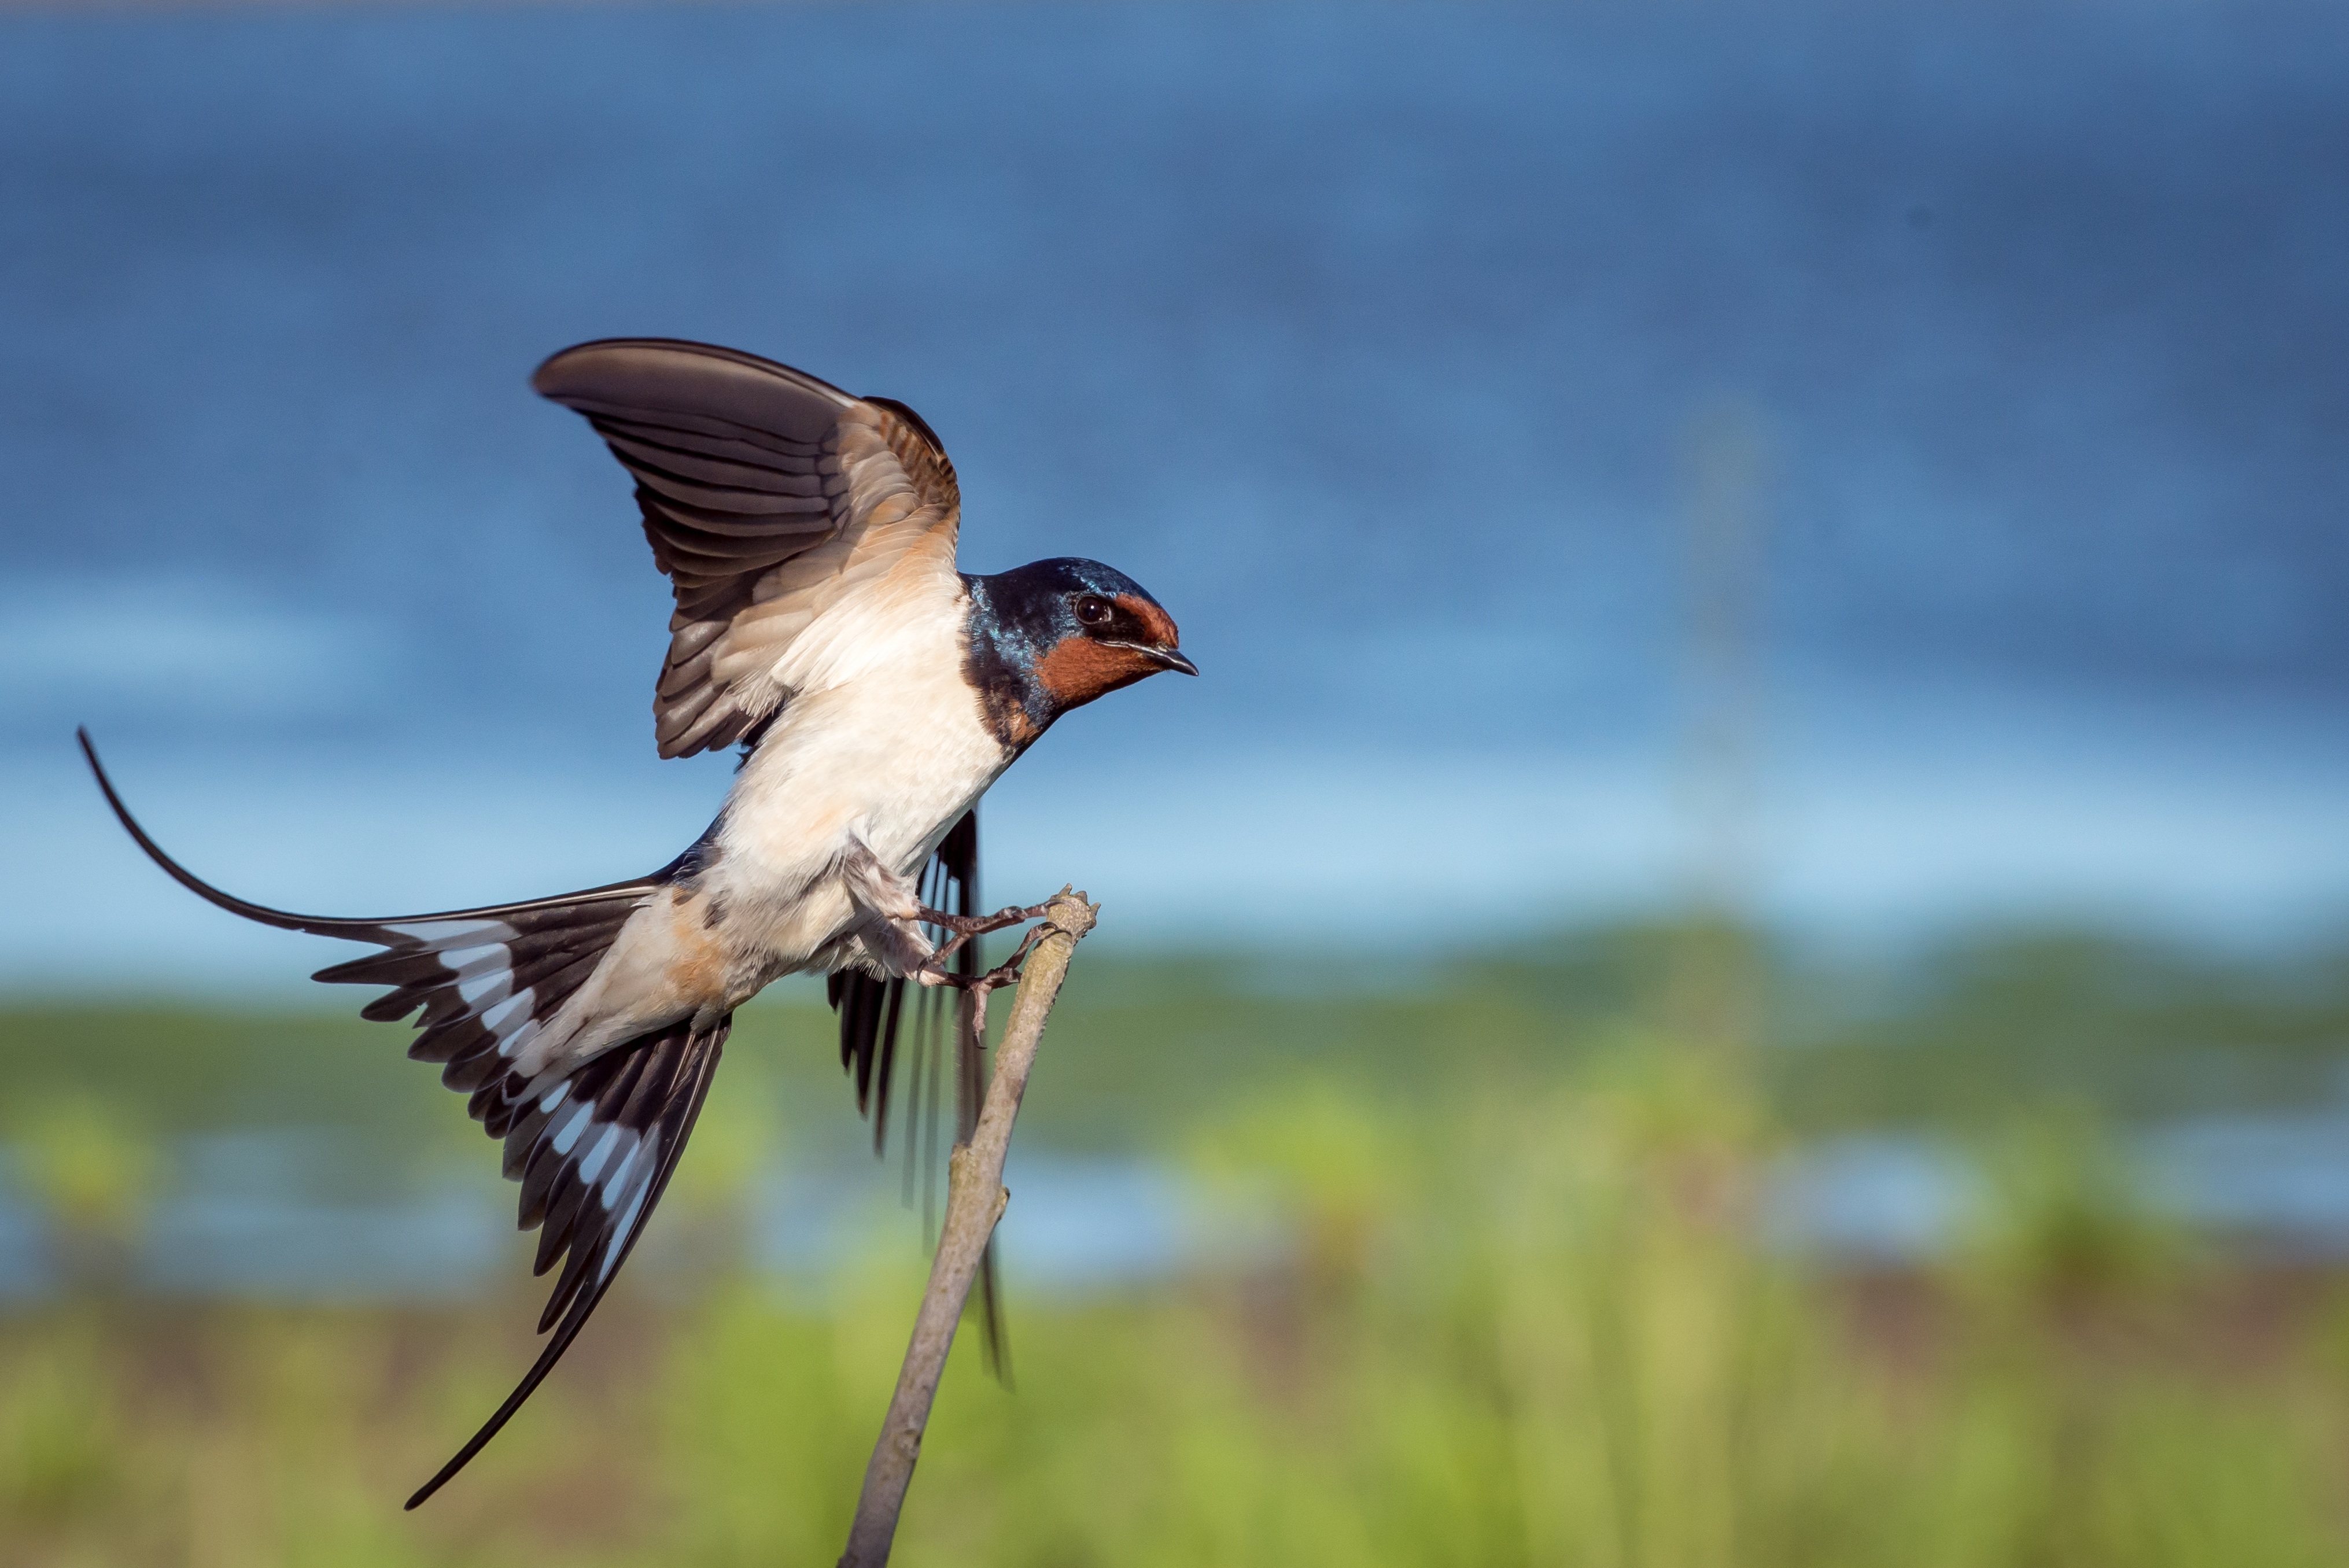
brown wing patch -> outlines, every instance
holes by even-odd
[[[707,894],[690,894],[680,889],[672,893],[669,915],[674,955],[669,962],[667,977],[679,993],[703,1006],[722,1003],[727,990],[728,944],[716,927],[721,923],[709,920],[713,903]]]

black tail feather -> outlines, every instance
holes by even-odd
[[[404,1506],[411,1511],[429,1498],[487,1445],[544,1380],[599,1305],[660,1200],[695,1125],[730,1026],[730,1016],[702,1034],[683,1022],[594,1057],[558,1087],[565,1091],[553,1116],[536,1119],[525,1181],[554,1187],[557,1203],[568,1202],[559,1244],[551,1256],[542,1248],[541,1274],[567,1248],[569,1256],[539,1327],[554,1334],[521,1382],[480,1429]]]
[[[524,1044],[589,977],[637,906],[688,860],[651,877],[539,900],[425,914],[362,919],[302,915],[252,903],[206,883],[169,857],[128,811],[84,730],[79,743],[102,791],[127,832],[166,874],[222,910],[274,927],[378,944],[384,950],[318,971],[320,981],[389,986],[361,1011],[367,1018],[388,1022],[420,1013],[409,1057],[443,1064],[443,1083],[470,1096],[469,1112],[504,1144],[504,1174],[522,1182],[521,1228],[544,1224],[536,1272],[564,1263],[539,1327],[554,1335],[519,1386],[478,1433],[407,1505],[413,1509],[453,1476],[497,1433],[551,1371],[599,1304],[661,1196],[699,1110],[731,1019],[697,1035],[685,1021],[599,1053],[584,1063],[528,1077],[516,1065]]]
[[[875,1155],[885,1152],[898,1041],[908,1010],[904,1004],[909,982],[902,977],[885,980],[848,969],[828,976],[828,995],[839,1016],[841,1059],[854,1083],[858,1109],[873,1119]],[[923,878],[925,903],[941,909],[951,893],[955,914],[976,915],[979,909],[978,820],[975,808],[957,822],[941,843]],[[967,1142],[975,1128],[985,1088],[984,1045],[972,1035],[964,1008],[953,1008],[957,1111],[956,1142]],[[982,1258],[981,1297],[984,1353],[990,1370],[1008,1383],[1008,1349],[993,1240]],[[912,1012],[916,1022],[912,1090],[917,1091],[926,1076],[935,1095],[942,1069],[936,993],[926,987]],[[974,941],[957,949],[952,961],[957,975],[975,977],[980,971],[979,945]],[[916,1125],[916,1138],[908,1140],[909,1163],[916,1142],[935,1139],[935,1115],[927,1130]],[[935,1189],[934,1176],[926,1181],[926,1191]]]
[[[168,855],[129,812],[99,760],[86,727],[77,729],[78,741],[98,784],[120,824],[146,855],[172,879],[214,905],[259,923],[311,934],[367,941],[383,940],[373,933],[390,926],[502,917],[591,901],[637,897],[660,884],[660,877],[641,878],[550,897],[511,903],[419,914],[376,917],[327,917],[290,913],[251,903],[205,882]],[[313,977],[337,982],[347,977],[335,972],[350,966],[337,965]]]

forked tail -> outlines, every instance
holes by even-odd
[[[564,1264],[538,1327],[554,1333],[521,1384],[469,1443],[407,1502],[412,1509],[445,1483],[492,1438],[547,1375],[593,1313],[658,1201],[694,1125],[731,1022],[730,1017],[698,1034],[684,1022],[529,1077],[511,1065],[599,965],[631,913],[678,873],[678,864],[652,876],[550,898],[426,914],[365,919],[295,914],[250,903],[204,882],[167,855],[129,812],[82,730],[79,742],[99,786],[125,830],[169,876],[220,908],[265,925],[377,944],[384,951],[317,971],[319,981],[391,987],[362,1009],[363,1017],[388,1022],[418,1014],[409,1057],[441,1064],[443,1085],[469,1096],[469,1112],[504,1144],[503,1174],[521,1182],[520,1228],[543,1228],[534,1273]]]

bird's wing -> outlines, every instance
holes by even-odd
[[[858,1109],[873,1119],[875,1155],[885,1151],[899,1041],[908,1017],[908,981],[903,977],[883,980],[855,969],[836,971],[828,977],[829,998],[839,1017],[841,1062],[854,1081]],[[985,1088],[983,1046],[956,1001],[929,987],[914,987],[912,1083],[904,1099],[909,1193],[915,1156],[922,1140],[936,1137],[935,1111],[926,1131],[921,1124],[921,1088],[926,1079],[934,1104],[944,1071],[945,1037],[951,1035],[956,1077],[956,1143],[968,1142],[975,1130]],[[965,915],[978,913],[978,823],[975,807],[957,821],[941,842],[923,877],[923,900],[927,908]],[[982,1336],[988,1364],[1009,1382],[1008,1341],[992,1238],[981,1260]],[[957,974],[975,977],[980,970],[978,943],[957,948],[952,961]]]
[[[108,801],[134,841],[167,873],[210,902],[259,923],[376,944],[383,951],[317,972],[319,981],[390,985],[361,1011],[369,1020],[394,1021],[420,1011],[409,1057],[442,1064],[442,1083],[469,1097],[468,1109],[492,1137],[503,1139],[503,1174],[522,1183],[518,1228],[542,1227],[534,1272],[543,1274],[567,1257],[539,1327],[554,1333],[521,1384],[470,1442],[408,1502],[412,1509],[449,1480],[496,1434],[551,1370],[592,1315],[657,1204],[693,1126],[731,1020],[696,1035],[683,1023],[533,1077],[511,1068],[514,1056],[588,977],[636,908],[667,883],[672,869],[644,879],[537,901],[419,915],[358,919],[297,914],[254,904],[205,883],[166,854],[126,809],[84,732],[80,745]]]
[[[538,392],[585,415],[631,473],[657,565],[671,578],[676,602],[670,646],[656,688],[657,740],[662,757],[689,756],[750,737],[779,709],[818,651],[793,645],[825,612],[872,587],[915,556],[951,575],[960,500],[954,471],[935,435],[913,410],[885,398],[859,399],[793,368],[736,351],[678,340],[619,339],[582,344],[550,357],[533,377]]]

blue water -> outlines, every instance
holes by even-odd
[[[512,1188],[483,1171],[389,1159],[354,1163],[347,1140],[311,1130],[274,1128],[185,1137],[171,1146],[166,1181],[124,1237],[114,1283],[153,1296],[309,1301],[440,1300],[488,1294],[525,1280],[537,1237],[514,1233]],[[1006,1175],[1016,1198],[1001,1233],[1008,1277],[1023,1291],[1065,1295],[1115,1288],[1192,1270],[1247,1267],[1279,1254],[1285,1245],[1276,1216],[1259,1206],[1239,1209],[1172,1169],[1146,1160],[1019,1151]],[[740,1265],[788,1287],[819,1289],[875,1262],[921,1263],[934,1236],[921,1207],[902,1202],[898,1170],[866,1160],[840,1164],[773,1165],[750,1182],[738,1205],[715,1212],[717,1245],[711,1248],[712,1211],[686,1197],[647,1237],[632,1274],[642,1289],[692,1289],[716,1267]],[[0,1302],[44,1299],[67,1287],[73,1275],[72,1250],[0,1143]]]
[[[174,1149],[170,1184],[141,1217],[122,1259],[120,1284],[162,1297],[339,1301],[457,1299],[511,1288],[523,1274],[536,1240],[512,1232],[512,1189],[479,1171],[384,1167],[355,1172],[347,1146],[325,1134],[275,1128],[185,1139]],[[1014,1153],[1006,1180],[1014,1195],[999,1238],[1008,1279],[1022,1295],[1070,1298],[1186,1275],[1229,1274],[1279,1264],[1294,1249],[1293,1218],[1268,1193],[1203,1183],[1183,1169],[1142,1157],[1079,1156],[1030,1148]],[[2204,1117],[2140,1130],[2115,1151],[2131,1215],[2200,1237],[2250,1261],[2305,1262],[2349,1259],[2349,1110],[2325,1105],[2294,1115]],[[1791,1150],[1765,1172],[1756,1215],[1756,1239],[1774,1252],[1824,1268],[1930,1265],[1981,1237],[1997,1192],[1975,1150],[1917,1133],[1877,1133],[1825,1140]],[[862,1160],[844,1164],[773,1164],[752,1182],[711,1243],[709,1211],[652,1227],[631,1274],[636,1288],[672,1294],[698,1289],[714,1268],[740,1264],[784,1289],[818,1292],[878,1262],[919,1263],[928,1236],[920,1209],[901,1203],[897,1171]],[[8,1181],[0,1158],[0,1302],[44,1299],[66,1285],[66,1254],[33,1193]]]
[[[1173,608],[1206,678],[1149,683],[1069,722],[1002,786],[989,824],[996,892],[1083,883],[1110,903],[1112,934],[1413,934],[1654,904],[1692,874],[1687,765],[1692,443],[1728,428],[1755,442],[1754,599],[1743,848],[1726,851],[1764,912],[1855,930],[2051,910],[2274,935],[2349,908],[2349,14],[2322,6],[865,6],[13,15],[0,19],[0,975],[254,984],[308,959],[181,900],[114,842],[63,742],[90,721],[166,841],[254,896],[347,910],[449,905],[606,880],[661,863],[707,820],[725,768],[655,762],[647,717],[665,608],[618,472],[574,417],[527,394],[530,366],[578,338],[648,332],[737,343],[921,408],[957,460],[973,569],[1072,552],[1115,562]]]

